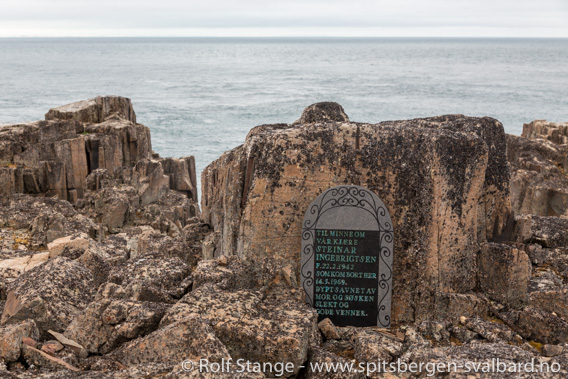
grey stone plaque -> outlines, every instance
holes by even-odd
[[[391,219],[387,208],[376,194],[360,186],[345,185],[331,188],[320,195],[310,204],[303,221],[302,238],[301,271],[302,285],[306,293],[308,303],[317,309],[320,319],[329,318],[338,326],[371,326],[390,327],[392,289],[393,231]]]

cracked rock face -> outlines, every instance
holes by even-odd
[[[510,135],[507,136],[508,159],[512,167],[511,190],[512,205],[516,213],[529,214],[540,216],[551,216],[568,217],[568,123],[553,123],[542,120],[538,120],[524,125],[522,137]]]
[[[312,108],[326,110],[326,106],[313,105],[305,110],[314,116],[293,124],[263,125],[252,129],[243,145],[228,152],[207,167],[202,174],[202,217],[218,232],[212,256],[237,254],[252,259],[267,257],[292,263],[297,269],[300,258],[301,222],[310,202],[327,189],[336,185],[350,184],[363,186],[378,194],[389,210],[395,231],[393,301],[393,321],[410,321],[427,317],[432,313],[441,294],[466,292],[475,288],[478,244],[499,235],[504,228],[510,213],[508,165],[505,154],[505,135],[501,124],[492,118],[474,118],[456,115],[372,124],[355,123],[317,115]]]

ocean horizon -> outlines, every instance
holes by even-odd
[[[296,37],[105,37],[0,38],[0,125],[42,119],[47,109],[100,95],[120,95],[132,99],[138,122],[151,128],[153,149],[162,156],[196,156],[197,173],[224,152],[241,144],[249,130],[256,125],[295,121],[307,105],[323,101],[335,101],[342,105],[352,121],[373,123],[457,113],[471,116],[491,116],[502,122],[507,133],[520,135],[523,124],[538,119],[560,122],[568,121],[568,38],[556,38]]]

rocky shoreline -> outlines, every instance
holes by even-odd
[[[292,369],[282,376],[302,378],[366,378],[364,373],[316,372],[309,366],[318,363],[403,362],[407,364],[459,362],[462,368],[448,375],[455,378],[534,377],[567,377],[568,366],[568,125],[538,120],[524,126],[522,136],[507,135],[498,120],[454,115],[373,124],[352,122],[337,103],[311,104],[294,124],[259,125],[250,131],[244,143],[221,156],[201,173],[202,198],[199,206],[194,156],[165,159],[152,152],[149,128],[137,122],[131,100],[107,95],[49,110],[43,122],[0,126],[0,376],[8,378],[133,378],[143,377],[188,378],[258,378],[278,376],[277,371],[251,372],[204,373],[181,364],[188,360],[271,362],[290,362]],[[392,329],[336,327],[305,304],[299,269],[302,219],[309,203],[327,188],[342,184],[362,185],[378,194],[390,211],[395,230]],[[530,362],[560,369],[553,373],[470,373],[463,368],[467,361],[485,365],[497,358],[510,365]],[[420,377],[429,372],[371,374],[367,377]]]

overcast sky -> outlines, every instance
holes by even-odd
[[[281,0],[201,0],[96,0],[0,0],[0,36],[426,36],[535,37],[568,37],[568,0]]]

